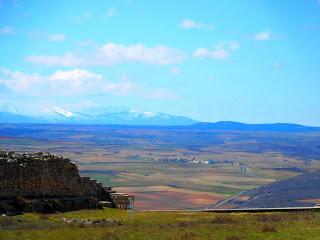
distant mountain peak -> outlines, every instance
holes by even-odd
[[[79,112],[56,106],[48,106],[40,113],[35,116],[27,114],[16,114],[9,111],[4,111],[2,115],[0,115],[0,122],[12,123],[21,122],[23,118],[27,118],[28,122],[37,123],[57,123],[80,124],[107,124],[130,125],[149,125],[159,126],[190,125],[197,123],[198,122],[188,117],[176,116],[165,113],[147,111],[141,112],[136,110],[120,107],[111,107],[113,108],[105,107],[89,108]]]

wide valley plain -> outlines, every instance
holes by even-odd
[[[104,125],[56,125],[34,124],[0,124],[0,149],[19,151],[35,151],[50,152],[62,155],[69,158],[78,165],[81,174],[97,180],[105,185],[113,187],[118,192],[132,193],[135,197],[135,209],[140,210],[186,209],[202,209],[213,206],[220,201],[234,195],[269,183],[296,176],[306,171],[320,171],[320,131],[292,132],[243,131],[196,129],[185,127],[148,127]]]

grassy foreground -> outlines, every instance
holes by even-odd
[[[130,239],[134,240],[141,239],[162,239],[182,240],[197,239],[208,239],[212,240],[219,239],[227,240],[258,239],[291,239],[320,239],[319,235],[320,231],[320,212],[271,213],[214,213],[192,212],[130,212],[112,209],[105,209],[103,210],[86,210],[74,212],[62,213],[48,215],[36,214],[26,214],[12,217],[4,216],[0,216],[0,239],[7,240],[13,239],[52,240],[60,240],[69,239],[76,240],[80,239],[87,240],[114,240]],[[119,219],[121,223],[108,223],[102,226],[90,225],[75,223],[64,223],[61,218],[74,219]]]

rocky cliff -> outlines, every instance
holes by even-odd
[[[20,153],[4,151],[0,151],[0,212],[8,212],[8,210],[37,211],[42,209],[67,211],[68,210],[75,210],[83,208],[97,208],[101,207],[101,202],[110,207],[117,207],[117,202],[114,201],[115,197],[111,195],[115,192],[109,187],[104,187],[99,183],[87,177],[80,177],[77,166],[68,159],[52,154],[39,152],[35,153]]]

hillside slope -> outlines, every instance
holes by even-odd
[[[229,205],[236,206],[236,208],[262,208],[285,207],[292,207],[313,206],[317,203],[319,203],[320,197],[320,172],[306,172],[298,176],[283,180],[270,184],[262,186],[252,190],[247,191],[237,198],[232,199],[232,200],[225,203],[225,205]]]

